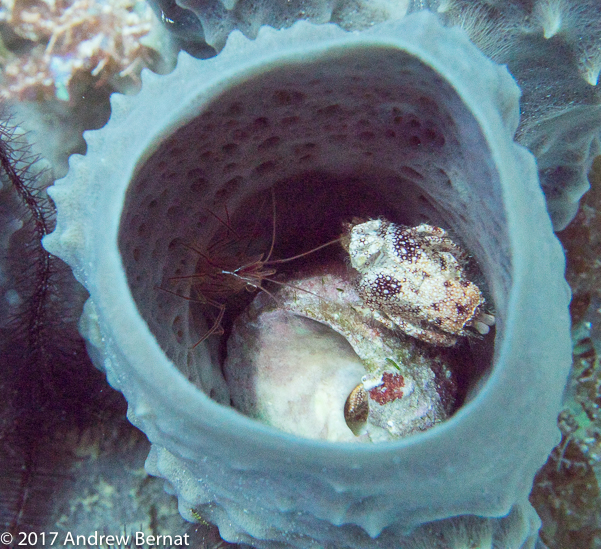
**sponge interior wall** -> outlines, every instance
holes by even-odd
[[[206,251],[227,218],[261,228],[257,252],[268,251],[273,218],[268,189],[274,188],[277,214],[276,257],[288,257],[339,236],[342,222],[354,216],[375,217],[381,214],[399,223],[412,224],[427,221],[451,229],[477,259],[493,291],[497,316],[502,324],[504,298],[509,284],[510,261],[504,232],[505,222],[498,178],[479,126],[450,85],[425,64],[401,50],[375,46],[370,49],[335,48],[310,60],[286,59],[257,75],[242,76],[199,109],[197,115],[174,133],[163,138],[138,166],[130,185],[120,227],[120,249],[131,290],[140,311],[165,352],[189,379],[219,400],[228,401],[219,382],[203,379],[202,346],[190,349],[211,325],[195,312],[199,305],[160,289],[164,288],[190,295],[185,283],[173,286],[173,278],[195,274],[199,255],[187,246]]]

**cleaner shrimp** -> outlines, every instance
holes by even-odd
[[[282,259],[272,259],[276,238],[276,208],[275,193],[272,187],[271,191],[272,205],[272,220],[271,243],[267,253],[249,254],[250,240],[244,248],[240,250],[239,245],[244,239],[232,226],[227,209],[225,220],[211,211],[207,210],[226,230],[226,235],[212,243],[204,251],[193,245],[181,244],[187,249],[196,254],[199,258],[195,273],[191,275],[170,277],[169,282],[188,281],[196,297],[186,296],[164,288],[160,289],[184,299],[212,307],[218,311],[211,327],[191,348],[195,348],[212,335],[222,335],[224,331],[222,323],[227,309],[227,302],[234,296],[245,290],[249,292],[262,291],[277,302],[277,298],[264,286],[264,281],[278,285],[295,287],[284,282],[274,280],[273,276],[278,272],[275,266],[302,258],[341,241],[340,237],[302,253]],[[299,291],[312,293],[299,287]]]

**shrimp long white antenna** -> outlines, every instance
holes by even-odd
[[[275,192],[271,187],[272,210],[271,242],[267,254],[248,255],[250,241],[243,252],[243,256],[222,254],[231,244],[230,233],[235,236],[235,240],[239,241],[243,238],[231,225],[228,212],[226,207],[226,221],[214,213],[210,212],[227,231],[227,237],[218,239],[217,243],[202,249],[194,245],[182,243],[182,246],[200,257],[195,274],[170,277],[170,281],[188,281],[198,298],[181,295],[177,292],[159,287],[162,290],[187,300],[216,308],[219,312],[212,326],[192,348],[197,346],[211,335],[223,333],[222,323],[229,298],[243,290],[257,290],[265,293],[278,303],[277,297],[264,286],[264,281],[310,294],[322,299],[322,297],[308,290],[273,278],[277,271],[271,266],[289,262],[305,257],[326,247],[341,241],[341,237],[299,254],[281,259],[271,259],[275,248],[277,229],[277,216]]]

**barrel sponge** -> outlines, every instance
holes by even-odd
[[[112,96],[112,117],[103,129],[86,133],[87,155],[71,157],[69,174],[49,190],[59,212],[55,231],[43,240],[46,248],[66,261],[90,294],[80,325],[93,359],[129,402],[128,416],[153,442],[146,469],[166,479],[184,517],[194,521],[192,509],[218,525],[224,538],[258,547],[438,547],[441,539],[457,538],[457,548],[488,539],[497,546],[533,548],[539,522],[527,499],[535,473],[559,439],[556,419],[571,358],[567,291],[562,250],[553,233],[532,155],[513,140],[519,117],[519,91],[508,71],[487,59],[459,29],[444,28],[433,14],[424,12],[359,33],[301,21],[282,31],[264,27],[253,41],[234,31],[219,56],[201,61],[180,53],[176,71],[162,77],[145,71],[141,93],[134,97]],[[232,219],[249,211],[248,201],[275,186],[278,203],[277,243],[286,255],[298,254],[316,231],[309,222],[338,231],[350,203],[360,215],[370,208],[400,223],[432,222],[453,231],[480,265],[498,321],[491,355],[471,382],[466,404],[444,424],[397,442],[365,445],[301,439],[252,420],[231,409],[215,337],[194,346],[209,326],[189,301],[162,290],[172,277],[193,275],[196,263],[184,243],[207,242],[220,225],[213,214],[227,207]]]
[[[317,23],[332,22],[348,30],[364,29],[378,22],[402,18],[406,13],[426,9],[437,13],[446,25],[462,27],[482,52],[498,63],[506,64],[522,90],[521,119],[517,139],[535,155],[539,164],[539,175],[555,230],[564,229],[577,212],[579,200],[589,187],[588,175],[594,158],[601,152],[601,88],[597,85],[601,68],[601,16],[597,0],[410,0],[395,2],[387,0],[321,0],[281,2],[270,0],[181,0],[175,9],[171,0],[150,0],[164,12],[163,20],[174,21],[174,26],[188,28],[186,38],[190,40],[205,40],[219,51],[231,29],[238,29],[252,39],[261,25],[283,28],[302,18]]]
[[[577,213],[579,200],[589,187],[588,175],[594,159],[601,151],[601,88],[598,83],[601,66],[601,17],[598,0],[538,0],[534,3],[515,0],[496,2],[465,0],[429,0],[426,7],[438,12],[447,25],[459,25],[467,31],[472,41],[487,55],[498,63],[506,64],[522,90],[521,117],[517,140],[531,151],[537,159],[541,184],[547,200],[547,205],[556,230],[564,229]]]
[[[317,24],[322,23],[336,23],[346,29],[356,30],[366,28],[377,22],[399,17],[405,14],[409,4],[408,0],[393,1],[387,0],[289,0],[285,2],[269,0],[179,0],[176,8],[171,0],[151,0],[151,3],[177,25],[171,25],[182,36],[181,27],[186,27],[185,39],[198,41],[202,39],[217,50],[221,50],[231,30],[239,30],[251,38],[255,38],[260,27],[266,25],[276,28],[288,27],[298,20],[307,20]]]

